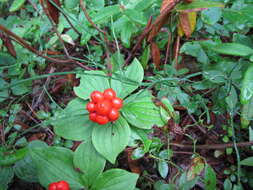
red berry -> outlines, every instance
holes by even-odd
[[[114,121],[118,119],[119,117],[119,111],[117,109],[113,108],[112,108],[108,115],[108,119],[109,117],[110,121]]]
[[[107,115],[111,109],[112,105],[111,107],[111,102],[108,100],[104,100],[99,102],[96,104],[96,112],[101,115]]]
[[[103,94],[105,99],[111,100],[112,99],[116,97],[116,93],[113,89],[109,88],[109,89],[104,90]]]
[[[97,115],[96,120],[97,123],[101,125],[103,125],[109,122],[109,120],[107,116],[99,115]]]
[[[70,190],[69,184],[65,181],[59,181],[57,184],[57,190]]]
[[[93,102],[96,103],[103,100],[104,99],[103,94],[102,92],[98,91],[93,91],[90,96]]]
[[[96,120],[97,114],[95,113],[90,113],[89,115],[89,119],[94,122],[96,122]]]
[[[90,102],[86,105],[86,109],[90,112],[94,112],[95,110],[95,103],[91,102]]]
[[[112,106],[117,109],[119,109],[123,106],[123,102],[122,99],[121,99],[117,97],[113,98],[115,99],[112,99]]]
[[[50,184],[49,183],[48,190],[57,190],[57,183],[55,182]]]

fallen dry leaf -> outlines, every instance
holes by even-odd
[[[179,16],[178,33],[178,35],[182,37],[185,34],[187,38],[189,38],[194,30],[196,25],[196,12],[192,12],[186,13],[182,12],[184,13],[180,13]]]

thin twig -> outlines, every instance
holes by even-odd
[[[174,68],[177,69],[179,68],[178,64],[178,60],[180,45],[180,36],[178,35],[176,40],[175,49],[175,56],[174,54],[175,61]]]
[[[39,11],[39,10],[36,5],[37,4],[35,4],[30,0],[27,1],[33,6],[33,7],[38,13]]]
[[[37,50],[31,46],[23,39],[18,36],[6,28],[2,25],[0,23],[0,30],[7,34],[7,35],[11,37],[18,43],[33,53],[50,61],[56,63],[66,64],[73,63],[78,65],[83,68],[87,70],[93,70],[87,66],[83,65],[83,64],[72,59],[67,59],[65,60],[53,58],[47,56],[43,54],[44,53]]]
[[[40,104],[43,99],[45,95],[45,90],[44,92],[43,88],[37,100],[33,105],[32,103],[31,110],[37,109],[35,108]],[[47,78],[44,86],[47,87],[49,85],[51,78],[51,76],[48,76]],[[52,66],[49,72],[49,74],[53,73],[55,70],[54,66],[53,68]],[[32,112],[27,113],[30,115],[31,113]]]
[[[172,36],[170,32],[168,32],[168,41],[166,51],[166,55],[164,65],[166,65],[167,64],[170,52],[170,50],[171,40]]]
[[[195,123],[195,124],[203,134],[206,134],[207,132],[204,128],[200,126],[194,117],[190,114],[188,114],[190,117]]]
[[[109,71],[111,67],[110,62],[110,49],[109,42],[108,40],[106,31],[103,30],[98,27],[92,20],[87,12],[86,6],[85,5],[83,1],[84,0],[80,0],[80,6],[82,10],[83,11],[85,16],[88,21],[98,32],[102,33],[102,34],[104,37],[105,44],[106,54],[107,59],[108,63],[108,65]]]
[[[88,14],[87,11],[86,7],[83,1],[84,0],[80,0],[80,4],[81,8],[82,9],[84,13],[86,18],[91,25],[98,31],[102,33],[106,36],[106,32],[98,27],[97,26],[92,20]]]
[[[148,22],[143,32],[138,39],[135,45],[130,53],[127,58],[126,61],[125,65],[128,65],[131,60],[136,52],[139,48],[140,47],[143,40],[144,40],[151,30],[152,24],[151,26],[152,21],[152,17],[150,17]]]
[[[66,47],[62,38],[61,37],[61,36],[58,31],[57,28],[56,24],[50,14],[48,9],[46,8],[48,7],[45,7],[44,1],[41,1],[41,4],[43,9],[45,13],[49,19],[49,20],[51,23],[55,33],[56,33],[57,36],[59,40],[63,47],[65,53],[68,58],[70,59],[70,55]]]
[[[200,145],[196,145],[195,148],[198,149],[222,149],[234,147],[234,143],[227,143],[225,144],[212,144]],[[195,145],[190,145],[174,143],[170,143],[171,146],[173,146],[185,149],[193,149],[193,146]],[[250,142],[244,142],[236,143],[237,147],[251,146],[253,145],[253,141],[248,141]]]

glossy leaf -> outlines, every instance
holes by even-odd
[[[166,178],[167,174],[168,176],[169,169],[168,165],[166,161],[159,161],[158,164],[158,170],[162,178]]]
[[[77,96],[85,100],[88,99],[89,99],[91,93],[96,90],[101,91],[110,88],[109,82],[107,77],[104,72],[100,71],[88,71],[83,74],[80,74],[76,76],[80,78],[80,84],[78,87],[74,87],[74,91]]]
[[[121,98],[124,98],[136,89],[137,89],[143,79],[144,75],[144,71],[141,64],[140,63],[137,59],[134,59],[134,60],[125,70],[121,70],[112,75],[114,76],[113,77],[111,81],[111,87],[117,92],[117,96]]]
[[[12,12],[19,10],[24,4],[26,0],[14,0],[12,3],[10,8],[9,11]]]
[[[233,43],[221,43],[223,44],[216,45],[210,48],[212,49],[212,50],[217,52],[218,53],[229,55],[238,56],[246,56],[252,54],[253,54],[253,49],[247,46],[241,44]]]
[[[246,104],[249,103],[250,100],[253,96],[253,63],[247,70],[245,73],[242,83],[240,98],[240,100],[242,104]]]
[[[240,162],[241,165],[252,166],[253,166],[253,157],[249,157],[245,159]]]
[[[55,133],[60,136],[64,137],[66,139],[80,141],[80,140],[84,140],[91,136],[92,129],[95,124],[89,120],[88,112],[85,108],[86,104],[86,102],[79,98],[76,98],[69,102],[68,106],[63,110],[56,114],[50,121],[50,122],[54,127]]]
[[[91,190],[123,190],[121,189],[128,190],[134,190],[136,182],[137,182],[138,176],[137,174],[130,173],[124,170],[118,169],[112,169],[105,172],[100,176],[98,178],[96,182],[92,187]]]
[[[46,188],[47,188],[50,183],[63,180],[68,182],[72,190],[73,189],[79,189],[83,188],[80,173],[77,172],[74,167],[73,162],[73,152],[70,150],[65,148],[59,147],[49,147],[45,148],[35,148],[30,150],[30,153],[33,161],[35,162],[37,170],[40,183],[41,184]]]
[[[121,116],[115,123],[109,123],[105,125],[101,126],[98,126],[94,127],[92,134],[92,142],[98,152],[103,156],[109,161],[112,163],[115,163],[117,157],[120,152],[124,150],[124,149],[127,145],[130,137],[130,129],[128,124],[125,119]]]
[[[236,107],[236,105],[238,102],[237,92],[236,91],[234,87],[232,86],[228,95],[225,99],[226,102],[230,111],[234,111]]]
[[[232,190],[233,185],[229,179],[227,178],[224,182],[223,186],[224,184],[224,190]]]
[[[127,121],[132,125],[139,128],[146,129],[151,129],[153,125],[163,126],[163,122],[162,119],[160,115],[160,111],[158,107],[156,107],[152,101],[152,95],[147,91],[140,91],[142,92],[133,95],[126,99],[126,103],[122,109],[122,112]]]
[[[91,142],[91,140],[87,140],[89,141],[84,142],[78,146],[78,147],[74,154],[74,163],[75,167],[80,169],[83,173],[87,186],[90,185],[95,182],[97,178],[102,172],[105,166],[105,164],[106,160],[98,153]]]
[[[201,12],[201,18],[203,21],[204,22],[210,25],[213,25],[217,23],[220,19],[222,15],[222,9],[215,7],[211,8],[210,8]]]
[[[216,189],[216,175],[215,171],[210,167],[212,166],[207,165],[205,169],[204,179],[205,185],[205,189],[208,190],[212,190]]]

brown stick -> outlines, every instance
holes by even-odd
[[[229,143],[225,144],[212,144],[200,145],[196,145],[196,149],[221,149],[230,148],[234,146],[234,144],[232,143]],[[174,143],[170,143],[171,146],[173,146],[185,149],[193,149],[194,145],[190,145]],[[244,142],[236,143],[237,147],[251,146],[253,145],[253,141],[248,141],[250,142]]]
[[[9,36],[13,38],[17,42],[30,51],[35,54],[48,60],[52,62],[59,63],[63,64],[74,63],[85,69],[90,70],[92,69],[72,59],[63,60],[61,59],[52,58],[45,55],[41,52],[37,50],[31,46],[23,39],[18,36],[11,31],[6,28],[2,25],[0,23],[0,30],[7,34]]]
[[[168,32],[168,41],[166,51],[166,55],[164,65],[166,65],[168,61],[170,50],[171,40],[172,36],[170,32]]]
[[[175,53],[174,57],[175,59],[175,63],[174,68],[178,70],[179,68],[178,64],[178,60],[180,45],[180,36],[177,36],[175,47]]]
[[[154,22],[150,27],[146,27],[141,35],[138,40],[136,44],[132,50],[126,61],[126,63],[129,63],[134,55],[135,52],[138,48],[141,43],[154,27],[166,17],[168,16],[170,12],[181,0],[176,0],[174,1],[168,5],[164,9]]]
[[[70,55],[66,47],[65,46],[63,39],[61,37],[60,33],[58,32],[56,24],[51,16],[49,12],[48,7],[45,6],[44,1],[41,1],[41,3],[43,10],[49,19],[51,23],[55,33],[56,33],[57,36],[59,40],[63,47],[63,49],[65,53],[65,54],[68,58],[69,59],[70,59]]]

